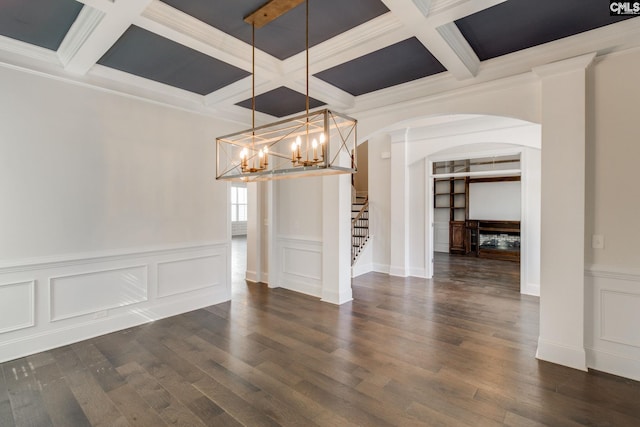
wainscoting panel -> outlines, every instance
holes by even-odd
[[[34,325],[34,318],[35,302],[34,295],[35,281],[26,281],[19,283],[0,284],[0,334],[30,327]]]
[[[0,362],[10,360],[144,323],[227,301],[231,297],[230,241],[206,244],[103,254],[18,261],[0,266]]]
[[[585,342],[588,366],[594,369],[633,379],[640,380],[640,326],[640,272],[621,271],[610,267],[590,266],[585,273],[585,317],[586,327]]]
[[[322,242],[314,240],[296,239],[279,237],[277,240],[279,251],[281,269],[280,276],[280,286],[284,288],[318,297],[321,297],[322,287]]]
[[[132,267],[55,277],[50,279],[50,318],[52,322],[115,308],[122,307],[146,301],[148,292],[147,267],[144,265]]]
[[[225,269],[225,255],[221,254],[202,257],[165,262],[158,264],[158,297],[164,297],[178,294],[221,285],[220,281],[220,275],[216,273]]]

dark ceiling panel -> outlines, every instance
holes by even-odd
[[[310,14],[309,35],[311,47],[388,12],[386,6],[379,0],[315,0],[309,2]],[[251,26],[243,21],[243,18],[262,6],[267,0],[164,0],[164,2],[222,31],[250,44],[251,40]],[[256,47],[282,60],[305,50],[305,4],[302,4],[264,27],[256,30]]]
[[[482,61],[563,38],[620,21],[631,17],[610,17],[609,12],[609,3],[602,0],[510,0],[456,21],[456,24],[475,52]]]
[[[83,4],[72,0],[1,0],[0,5],[0,35],[5,36],[55,51],[58,49],[68,31],[82,9]]]
[[[415,38],[411,38],[316,74],[315,76],[355,96],[364,94],[439,73],[446,70],[442,64]]]
[[[306,108],[306,97],[302,94],[286,87],[281,87],[257,96],[256,97],[256,111],[271,115],[277,117],[282,117],[297,113],[304,112]],[[324,105],[322,102],[310,97],[310,108],[316,108]],[[251,109],[251,99],[250,98],[235,105]]]
[[[97,63],[103,65],[199,94],[205,95],[250,75],[250,73],[138,27],[132,25]]]

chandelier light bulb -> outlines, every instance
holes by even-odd
[[[320,144],[324,144],[326,139],[324,132],[322,133],[321,133],[319,138],[320,140]]]

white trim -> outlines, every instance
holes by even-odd
[[[228,295],[219,288],[215,292],[211,292],[206,295],[191,295],[182,299],[171,299],[149,308],[134,309],[104,318],[85,321],[51,331],[40,331],[33,334],[19,335],[10,339],[0,341],[0,363],[44,351],[70,344],[87,339],[176,315],[224,302],[229,300]]]
[[[523,285],[522,283],[521,293],[527,295],[538,297],[540,296],[540,284],[538,283],[524,283]]]
[[[28,328],[35,326],[35,280],[26,280],[18,282],[10,283],[0,283],[0,288],[5,287],[10,287],[26,285],[29,287],[29,321],[23,324],[17,325],[3,329],[0,329],[0,334],[16,331]]]
[[[635,268],[629,269],[631,268],[593,264],[585,266],[585,275],[588,277],[595,277],[631,281],[640,283],[640,270]]]
[[[544,65],[532,68],[532,70],[538,77],[543,78],[580,70],[584,70],[592,64],[596,56],[596,52],[591,53],[567,59],[564,59]]]
[[[590,348],[586,348],[587,364],[589,368],[638,381],[640,381],[640,360],[623,356],[618,354],[609,353],[604,351]]]
[[[336,305],[341,305],[348,302],[352,301],[353,299],[351,288],[340,293],[327,291],[323,291],[321,301],[324,302]]]
[[[538,346],[536,354],[536,358],[542,360],[566,366],[583,371],[587,371],[586,356],[585,349],[580,347],[573,347],[544,340],[540,337],[538,341]]]
[[[480,61],[474,50],[471,47],[454,22],[450,22],[436,28],[438,32],[468,70],[471,78],[477,75],[480,65]]]
[[[390,266],[387,264],[372,263],[373,269],[373,271],[376,272],[385,274],[390,275]]]
[[[228,247],[229,241],[219,241],[217,242],[209,242],[198,244],[181,244],[141,248],[134,250],[114,250],[76,254],[70,254],[36,258],[18,259],[11,261],[5,261],[0,264],[0,275],[12,273],[40,270],[44,268],[56,268],[82,264],[113,261],[118,261],[126,259],[150,256],[156,256],[173,253],[188,252],[196,250],[204,250],[218,248],[223,246]]]
[[[373,271],[373,263],[369,263],[363,264],[356,262],[351,268],[351,277],[354,278],[368,273]]]
[[[115,268],[90,270],[68,274],[50,277],[48,283],[49,305],[49,322],[55,322],[84,316],[101,311],[109,310],[145,302],[149,300],[149,280],[148,265],[144,264],[138,265],[123,266]],[[88,310],[82,310],[64,315],[57,315],[54,309],[55,299],[55,289],[56,281],[83,276],[91,276],[98,275],[102,273],[108,273],[122,271],[133,270],[134,269],[141,269],[142,271],[144,290],[144,295],[136,299],[128,299],[125,303],[121,303],[108,305],[103,305],[99,307],[93,307]]]
[[[66,66],[72,59],[103,19],[105,15],[104,11],[90,7],[83,7],[75,21],[67,33],[60,46],[57,52],[61,62]]]

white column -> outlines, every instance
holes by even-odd
[[[323,191],[322,240],[322,301],[340,305],[352,300],[351,275],[351,222],[350,218],[351,206],[351,175],[336,175],[324,177],[322,187]]]
[[[262,235],[262,227],[263,219],[261,197],[259,183],[247,183],[247,207],[248,211],[247,216],[247,255],[246,280],[256,283],[262,281],[261,274],[262,270],[261,259]]]
[[[407,152],[406,133],[409,131],[403,131],[392,134],[391,149],[391,183],[390,206],[390,275],[403,277],[407,277],[409,273],[409,240],[408,236],[409,228],[409,214],[408,203],[409,181],[407,158]]]
[[[583,370],[587,370],[584,346],[584,326],[585,174],[586,104],[586,69],[592,63],[595,53],[535,68],[534,72],[541,78],[542,154],[541,245],[540,333],[536,358]]]

